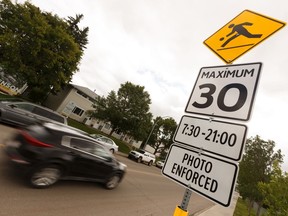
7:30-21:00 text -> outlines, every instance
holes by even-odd
[[[218,130],[208,129],[207,132],[201,132],[201,128],[198,126],[190,125],[186,123],[184,123],[184,127],[182,131],[182,134],[195,137],[195,138],[199,136],[200,135],[205,136],[205,140],[207,141],[211,141],[217,143],[219,143],[223,145],[227,144],[231,147],[233,147],[236,143],[237,139],[237,135],[234,133],[229,134],[228,132],[219,132]]]

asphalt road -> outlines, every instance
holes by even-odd
[[[163,176],[158,168],[136,163],[121,155],[116,155],[119,160],[125,163],[128,167],[128,171],[122,183],[115,190],[106,190],[99,184],[87,182],[67,181],[61,181],[52,187],[47,189],[36,189],[30,188],[19,174],[12,167],[3,151],[3,140],[7,138],[15,129],[0,124],[0,216],[98,216],[166,216],[173,215],[175,207],[181,204],[185,188],[170,180]],[[213,203],[193,192],[188,206],[189,216],[194,214],[213,205]]]

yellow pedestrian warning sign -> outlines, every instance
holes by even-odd
[[[204,41],[204,44],[219,56],[223,60],[229,64],[267,38],[280,29],[285,26],[285,23],[271,18],[248,10],[245,10],[237,16],[210,37]]]

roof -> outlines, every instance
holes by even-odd
[[[71,84],[74,88],[80,91],[88,96],[93,99],[94,99],[99,95],[97,94],[93,91],[86,87],[81,86],[73,84]]]

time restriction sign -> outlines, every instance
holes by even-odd
[[[202,150],[208,152],[236,161],[240,161],[242,154],[245,141],[246,137],[247,127],[244,125],[214,120],[210,121],[207,119],[195,117],[187,116],[183,116],[179,124],[174,137],[174,141],[180,143],[188,145]]]
[[[254,99],[260,74],[262,63],[256,63],[209,67],[205,67],[201,68],[197,79],[187,104],[185,111],[188,113],[200,114],[205,115],[245,121],[249,120]]]

